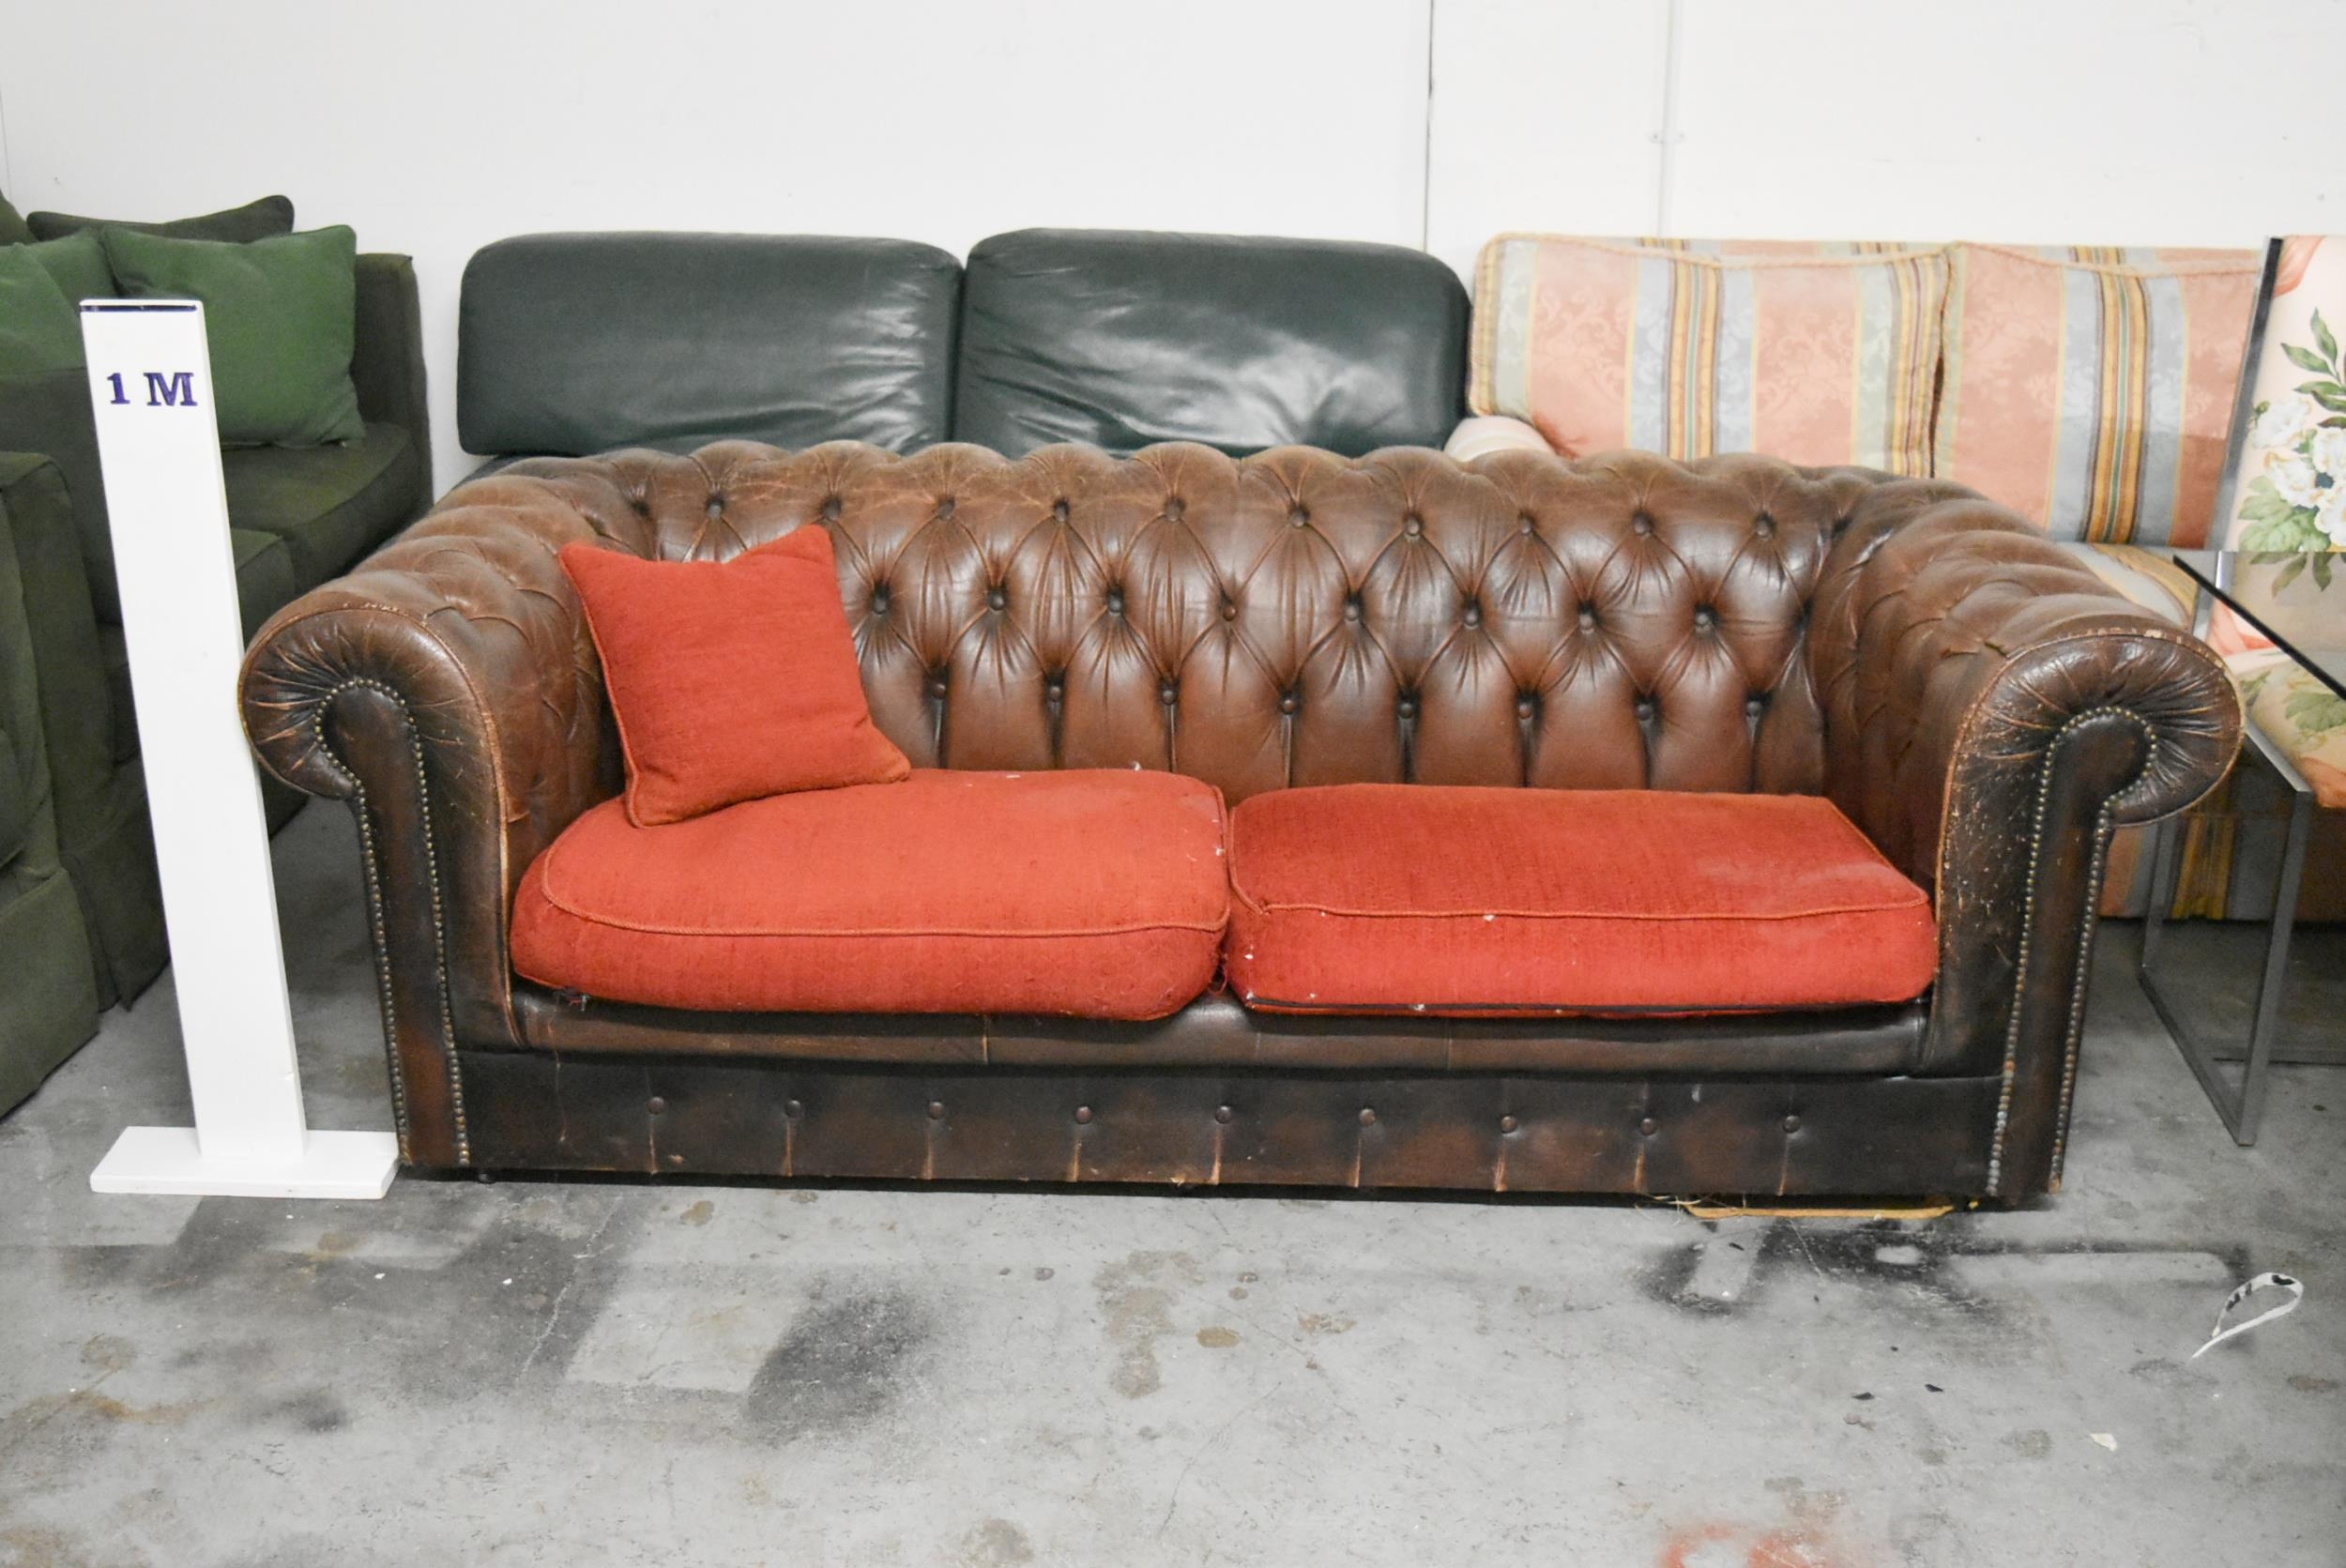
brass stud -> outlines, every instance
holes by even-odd
[[[1091,1121],[1093,1114],[1091,1107],[1088,1105],[1081,1105],[1074,1110],[1074,1120],[1080,1124],[1088,1124]]]
[[[1360,1124],[1363,1126],[1370,1126],[1375,1124],[1378,1119],[1377,1114],[1373,1108],[1363,1107],[1359,1114]]]
[[[649,1114],[656,1115],[663,1114],[668,1107],[663,1097],[654,1096],[647,1101],[647,1108]]]
[[[1658,1122],[1653,1119],[1649,1117],[1642,1119],[1638,1125],[1638,1129],[1641,1134],[1648,1136],[1654,1134],[1658,1129]]]
[[[927,1110],[927,1117],[933,1120],[941,1119],[945,1114],[945,1106],[941,1101],[933,1101],[928,1104]]]
[[[1512,1134],[1517,1131],[1519,1123],[1516,1117],[1511,1114],[1501,1117],[1499,1124],[1501,1131],[1504,1134]]]
[[[1783,1129],[1788,1133],[1799,1131],[1801,1124],[1801,1118],[1796,1114],[1789,1114],[1783,1119]]]
[[[798,1119],[802,1113],[802,1104],[799,1100],[793,1099],[785,1102],[784,1109],[785,1117],[789,1119]]]
[[[1217,1122],[1226,1124],[1231,1121],[1233,1115],[1232,1108],[1226,1104],[1217,1106],[1214,1112],[1214,1118]]]

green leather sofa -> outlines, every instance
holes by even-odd
[[[0,793],[0,1113],[11,1107],[95,1030],[96,1010],[135,997],[159,973],[168,957],[108,524],[85,415],[68,403],[0,418],[0,767],[22,776],[14,795]],[[431,498],[428,426],[416,278],[408,257],[374,253],[358,257],[354,377],[367,430],[360,441],[310,449],[229,449],[222,453],[245,634],[299,594],[340,574],[422,511]],[[264,788],[273,827],[291,815],[300,798],[271,780]]]

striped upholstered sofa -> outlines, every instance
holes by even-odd
[[[2216,519],[2230,424],[2261,273],[2262,251],[1871,242],[1624,240],[1508,234],[1485,245],[1476,270],[1467,418],[1447,447],[1456,458],[1517,446],[1577,455],[1624,446],[1687,457],[1752,449],[1811,464],[1847,464],[1965,483],[2031,519],[2129,599],[2180,624],[2189,619],[2192,593],[2161,547],[2237,543],[2238,527]],[[2273,859],[2242,845],[2262,828],[2240,817],[2228,790],[2203,807],[2189,840],[2178,912],[2258,914],[2270,905]],[[2346,807],[2346,771],[2324,768],[2324,748],[2346,750],[2346,728],[2332,735],[2288,722],[2293,673],[2247,639],[2227,648],[2251,709],[2313,781],[2336,777],[2322,803]],[[2140,912],[2151,870],[2139,834],[2113,845],[2107,912]],[[2323,811],[2316,828],[2315,864],[2346,865],[2346,811]],[[2308,877],[2308,916],[2346,918],[2346,878]]]

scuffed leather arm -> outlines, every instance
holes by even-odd
[[[511,895],[529,861],[585,809],[617,792],[620,761],[604,715],[600,670],[580,604],[556,557],[562,545],[601,536],[627,540],[643,525],[608,464],[568,464],[558,479],[514,470],[465,486],[355,571],[287,605],[258,632],[242,668],[241,707],[248,734],[268,771],[309,793],[349,800],[360,825],[371,919],[392,1058],[395,1109],[408,1159],[424,1165],[461,1165],[469,1160],[455,1049],[514,1043],[507,924]]]
[[[2186,808],[2221,781],[2239,745],[2242,715],[2221,661],[2200,642],[2123,599],[2014,514],[1953,485],[1887,480],[1862,500],[1828,559],[1814,613],[1809,652],[1825,712],[1827,792],[1907,875],[1934,891],[1941,947],[1925,1071],[2002,1073],[2004,1083],[1988,1177],[1989,1190],[2008,1195],[2057,1186],[2103,856],[2113,826],[2148,821]]]

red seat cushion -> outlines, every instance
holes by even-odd
[[[516,898],[510,944],[518,973],[541,983],[612,999],[696,1010],[913,1012],[1036,1012],[1139,1020],[1175,1012],[1211,983],[1227,907],[1221,797],[1210,784],[1163,772],[1085,770],[1012,774],[922,769],[900,783],[769,796],[672,825],[634,827],[616,799],[586,812],[529,867]]]
[[[1830,802],[1816,797],[1356,784],[1277,791],[1250,798],[1231,814],[1230,860],[1234,896],[1225,960],[1231,985],[1248,1007],[1272,1012],[1494,1014],[1708,1012],[1821,1007],[1912,999],[1927,988],[1936,969],[1936,932],[1927,893],[1897,872]]]

